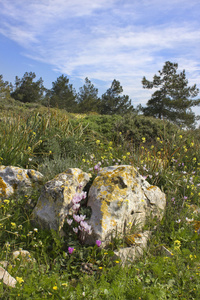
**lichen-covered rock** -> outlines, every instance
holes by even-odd
[[[124,266],[125,264],[129,264],[130,263],[143,254],[144,249],[146,249],[148,240],[149,240],[151,233],[150,231],[146,231],[142,233],[141,232],[140,237],[136,238],[134,243],[131,247],[127,247],[121,248],[118,250],[114,251],[114,255],[113,259],[119,259],[121,264]]]
[[[152,215],[152,217],[157,216],[159,220],[162,217],[166,202],[165,194],[156,186],[151,186],[138,172],[133,166],[120,165],[122,166],[112,166],[104,168],[99,172],[92,185],[89,191],[88,200],[88,204],[91,208],[92,212],[91,218],[88,222],[92,227],[93,234],[85,237],[85,243],[92,244],[98,239],[102,241],[103,245],[106,245],[110,241],[111,235],[117,232],[122,233],[126,230],[127,226],[131,224],[141,228],[145,224],[147,216]]]
[[[26,193],[32,189],[33,188],[37,187],[41,184],[43,177],[43,175],[39,172],[34,170],[28,169],[23,169],[18,167],[10,166],[2,166],[1,164],[0,169],[0,198],[5,198],[9,197],[14,193],[16,192],[21,193]]]
[[[71,204],[72,199],[77,192],[81,192],[90,179],[91,175],[77,168],[71,168],[64,172],[59,174],[53,179],[47,182],[43,187],[39,198],[36,206],[33,211],[32,218],[33,216],[33,222],[44,228],[57,230],[61,230],[64,224],[64,221],[69,212]]]

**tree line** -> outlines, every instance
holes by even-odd
[[[0,75],[0,101],[9,97],[25,103],[40,103],[46,106],[59,108],[74,113],[80,113],[95,112],[101,114],[107,114],[111,115],[116,114],[123,115],[127,113],[140,113],[146,116],[152,116],[156,118],[166,119],[183,127],[192,128],[198,118],[190,108],[200,105],[200,99],[192,99],[197,97],[199,90],[196,85],[188,86],[188,81],[186,78],[185,70],[179,73],[177,72],[178,68],[178,64],[167,61],[164,65],[162,70],[158,71],[158,75],[154,75],[153,80],[149,81],[143,76],[142,83],[144,89],[156,89],[144,108],[140,105],[134,108],[128,95],[123,95],[123,89],[119,81],[114,78],[109,89],[100,97],[98,95],[98,90],[86,76],[84,84],[81,88],[80,86],[78,94],[69,82],[69,78],[64,75],[59,76],[55,82],[52,82],[52,89],[46,89],[43,84],[43,79],[36,80],[36,74],[33,72],[26,72],[22,78],[16,76],[14,86],[6,81],[3,81],[3,75]]]

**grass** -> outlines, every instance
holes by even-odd
[[[166,194],[167,204],[165,215],[161,222],[151,219],[147,221],[144,229],[152,231],[151,239],[143,256],[127,266],[122,267],[120,261],[115,258],[113,250],[121,246],[123,242],[118,235],[114,236],[109,249],[104,249],[96,245],[92,246],[84,246],[80,244],[69,225],[65,223],[65,230],[68,235],[65,239],[61,237],[54,231],[46,231],[33,227],[31,221],[31,213],[39,195],[37,191],[33,191],[32,195],[13,196],[9,199],[0,199],[0,261],[8,261],[7,271],[19,281],[14,289],[5,285],[0,280],[0,299],[141,299],[200,299],[200,285],[199,281],[200,271],[200,215],[198,211],[200,199],[200,158],[199,130],[189,131],[182,131],[167,123],[149,118],[144,120],[143,127],[133,127],[142,123],[142,116],[132,120],[130,116],[125,118],[111,117],[70,115],[58,110],[50,110],[39,107],[36,112],[28,107],[15,115],[13,111],[5,112],[2,116],[6,122],[1,122],[0,137],[0,156],[2,165],[12,165],[37,169],[43,173],[46,181],[70,167],[78,167],[87,172],[92,172],[93,178],[97,175],[93,167],[100,161],[102,167],[117,164],[130,164],[138,168],[139,172],[145,177],[150,184],[159,186]],[[27,261],[21,257],[14,259],[12,253],[20,248],[29,251],[32,259]],[[76,248],[70,255],[68,247]],[[153,128],[150,134],[149,127]]]

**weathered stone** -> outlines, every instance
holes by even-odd
[[[0,280],[2,279],[4,284],[5,284],[11,287],[15,287],[16,283],[17,283],[16,279],[9,274],[4,268],[0,266]]]
[[[31,256],[30,252],[26,250],[18,250],[16,251],[13,252],[13,257],[14,261],[16,259],[20,259],[21,256],[23,262],[33,262],[37,261],[33,258]]]
[[[6,198],[11,196],[14,192],[23,193],[27,193],[27,192],[41,184],[43,177],[41,173],[34,170],[28,169],[24,169],[16,167],[10,166],[2,166],[1,164],[0,169],[0,197],[2,198]]]
[[[104,168],[99,172],[92,185],[89,191],[88,200],[88,204],[91,208],[92,212],[91,218],[88,222],[92,227],[93,234],[85,236],[85,243],[94,244],[96,240],[101,240],[104,246],[105,245],[110,242],[111,235],[115,232],[123,233],[129,224],[136,226],[137,229],[142,228],[146,221],[147,217],[151,215],[152,217],[157,216],[158,220],[162,218],[164,209],[166,204],[166,199],[165,195],[158,187],[150,185],[138,172],[133,166],[120,165],[122,166],[113,166]]]
[[[150,231],[146,231],[142,233],[141,233],[139,238],[137,238],[135,239],[135,243],[130,247],[120,248],[119,250],[115,251],[114,252],[114,259],[120,259],[120,261],[123,266],[126,264],[130,263],[134,260],[139,257],[143,254],[144,249],[146,249],[148,240],[149,240],[151,233]]]
[[[76,192],[81,192],[90,179],[91,175],[86,173],[81,170],[77,168],[71,168],[64,172],[59,174],[52,180],[47,182],[44,186],[42,190],[36,206],[33,211],[32,215],[34,222],[38,224],[43,228],[58,230],[60,231],[64,224],[64,220],[69,213],[70,208],[72,199]]]

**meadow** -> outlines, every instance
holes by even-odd
[[[9,165],[38,170],[44,175],[44,183],[60,173],[71,167],[77,167],[96,176],[94,166],[101,162],[101,167],[119,164],[134,165],[150,184],[156,185],[166,194],[167,204],[164,217],[160,223],[153,219],[148,220],[144,229],[152,231],[151,239],[142,257],[122,268],[120,260],[113,259],[113,251],[125,244],[123,238],[116,233],[108,249],[103,249],[98,241],[95,246],[85,246],[80,243],[74,233],[66,223],[67,238],[60,237],[57,232],[42,230],[31,225],[31,213],[37,201],[40,191],[34,189],[31,195],[15,195],[8,199],[0,199],[0,261],[8,261],[7,271],[18,281],[15,288],[8,287],[0,280],[0,299],[121,299],[140,299],[144,300],[159,299],[200,299],[200,160],[200,129],[192,130],[183,130],[168,122],[138,115],[114,116],[91,114],[70,114],[63,110],[50,109],[37,105],[26,104],[14,106],[8,103],[7,106],[2,106],[0,116],[0,164]],[[26,261],[21,257],[13,259],[12,252],[20,249],[29,250],[32,260]]]

